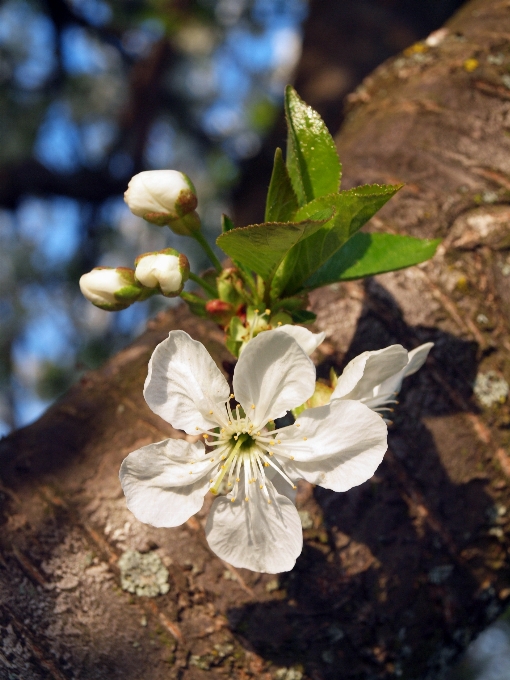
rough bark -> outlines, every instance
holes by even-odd
[[[117,477],[120,461],[131,449],[170,436],[182,436],[151,413],[142,400],[141,390],[149,354],[170,328],[183,328],[205,343],[220,363],[228,360],[216,327],[192,318],[182,309],[159,316],[137,342],[77,385],[39,421],[0,442],[3,498],[0,575],[0,678],[134,679],[231,677],[335,679],[405,678],[438,680],[474,635],[501,612],[510,595],[508,576],[509,538],[505,533],[510,496],[509,411],[507,404],[482,409],[471,396],[476,372],[493,370],[509,379],[510,262],[507,238],[510,219],[509,92],[505,79],[510,58],[508,43],[509,1],[474,0],[453,19],[439,46],[413,49],[379,68],[350,99],[351,111],[337,139],[346,174],[345,187],[367,182],[406,182],[406,186],[372,223],[371,228],[445,238],[437,257],[427,265],[313,293],[312,305],[328,338],[317,357],[319,375],[326,376],[331,365],[339,367],[360,351],[399,342],[410,348],[430,339],[436,343],[430,362],[405,385],[395,414],[387,457],[372,480],[342,495],[302,485],[298,501],[305,521],[305,548],[293,572],[277,577],[230,569],[209,552],[203,535],[205,509],[180,529],[157,530],[139,524],[126,509]],[[170,592],[155,598],[132,596],[120,589],[118,558],[127,549],[158,552],[169,569]],[[276,669],[294,666],[296,674]]]

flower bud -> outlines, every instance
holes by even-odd
[[[205,308],[210,318],[223,327],[227,326],[235,313],[235,310],[230,303],[217,299],[206,301]]]
[[[190,179],[183,173],[173,170],[155,170],[140,172],[132,178],[124,195],[124,199],[132,213],[158,226],[163,226],[174,220],[179,219],[194,211],[197,205],[196,191]]]
[[[115,268],[97,267],[82,276],[79,283],[82,294],[97,307],[109,311],[119,311],[126,308],[139,299],[143,292],[142,286],[134,279],[134,271],[128,268],[120,267]]]
[[[167,297],[174,297],[180,294],[184,285],[188,278],[190,269],[187,257],[172,248],[168,248],[161,251],[146,253],[138,257],[135,261],[135,277],[142,285],[152,289],[158,288],[163,295]]]
[[[235,268],[225,268],[217,278],[217,283],[219,298],[224,301],[231,303],[236,309],[244,303],[243,297],[240,292],[243,291],[243,281],[239,276]]]

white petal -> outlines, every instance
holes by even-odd
[[[129,454],[121,465],[119,476],[128,507],[139,520],[157,527],[171,527],[181,525],[202,507],[204,497],[209,487],[209,471],[218,465],[205,460],[203,445],[170,439],[141,448]],[[190,466],[190,460],[198,461]]]
[[[219,497],[214,502],[207,520],[206,529],[207,540],[214,553],[234,567],[267,573],[278,573],[291,570],[302,549],[302,527],[298,513],[293,503],[286,497],[274,491],[271,495],[272,501],[270,505],[261,492],[254,492],[247,503],[242,492],[234,503],[229,497]]]
[[[367,405],[373,408],[377,408],[394,399],[396,394],[400,391],[402,383],[405,377],[413,374],[420,369],[426,360],[428,354],[434,343],[426,343],[409,352],[407,365],[394,375],[388,378],[378,387],[374,391],[374,398],[366,401]]]
[[[435,343],[430,342],[422,345],[409,352],[409,360],[408,364],[405,368],[404,373],[406,377],[413,374],[420,369],[425,362],[430,351],[434,344]]]
[[[265,469],[266,478],[270,481],[278,493],[287,497],[295,504],[295,501],[297,493],[297,489],[293,488],[274,468],[270,466]],[[275,462],[278,466],[278,461]]]
[[[408,361],[408,352],[400,345],[393,345],[380,350],[364,352],[350,362],[339,377],[337,385],[330,399],[361,399],[371,397],[374,388],[406,366]]]
[[[211,410],[217,413],[224,408],[222,404],[228,399],[229,387],[224,377],[203,345],[193,339],[183,331],[172,331],[167,339],[157,346],[151,358],[144,390],[145,399],[152,411],[159,415],[176,428],[181,429],[191,434],[196,434],[196,428],[207,429],[217,425],[218,421],[214,414],[210,414]]]
[[[326,332],[314,333],[303,327],[289,324],[284,324],[272,332],[281,332],[286,333],[295,339],[307,355],[311,355],[324,340],[326,336]]]
[[[182,275],[180,268],[179,257],[163,253],[154,253],[141,258],[136,266],[135,275],[138,280],[146,287],[153,288],[159,285],[163,293],[167,294],[180,290],[182,283]]]
[[[382,460],[387,447],[387,428],[382,418],[359,401],[337,400],[328,405],[304,411],[296,420],[300,424],[298,437],[295,425],[281,431],[282,450],[294,456],[294,460],[289,460],[282,456],[278,456],[279,446],[274,447],[275,455],[285,471],[292,479],[303,478],[312,483],[337,491],[345,491],[354,486],[361,484],[372,476]]]
[[[174,170],[158,170],[154,171],[144,171],[131,178],[124,196],[124,200],[135,215],[143,217],[147,212],[168,213],[175,217],[179,216],[175,212],[175,205],[181,192],[190,191],[190,182],[184,174]]]
[[[315,387],[315,370],[314,365],[295,340],[286,333],[278,333],[269,331],[260,334],[247,344],[234,370],[233,384],[235,396],[256,427],[265,425],[269,420],[283,416],[289,410],[304,403],[313,394]]]

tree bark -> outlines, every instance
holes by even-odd
[[[372,480],[342,495],[301,485],[298,500],[305,528],[305,548],[293,572],[276,577],[231,569],[208,551],[203,529],[206,508],[179,529],[159,530],[139,524],[127,510],[117,477],[120,461],[131,449],[171,436],[183,436],[151,413],[140,396],[149,355],[171,328],[183,328],[206,345],[220,365],[230,361],[215,326],[190,317],[183,307],[156,317],[142,337],[99,370],[89,374],[37,422],[0,442],[3,505],[0,544],[0,677],[132,679],[231,677],[332,679],[407,678],[438,680],[470,640],[501,612],[509,598],[507,512],[510,501],[509,410],[507,403],[484,407],[471,395],[475,375],[491,370],[510,381],[510,261],[508,250],[510,169],[508,136],[510,93],[507,83],[509,2],[474,0],[450,21],[434,45],[421,44],[379,67],[350,98],[350,113],[336,140],[345,171],[344,188],[367,182],[403,182],[407,184],[372,222],[369,228],[444,239],[435,260],[415,268],[314,292],[311,303],[328,338],[317,357],[320,377],[364,350],[399,342],[410,348],[429,340],[436,342],[429,363],[406,382],[394,414],[387,457]],[[120,589],[118,558],[126,549],[157,553],[168,567],[170,591],[155,598],[132,596]],[[295,675],[276,672],[280,667],[295,667]]]

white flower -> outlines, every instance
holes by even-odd
[[[190,179],[183,173],[173,170],[155,170],[141,172],[132,178],[124,195],[124,199],[132,213],[160,226],[167,225],[170,221],[179,219],[194,211],[197,205],[196,191]]]
[[[82,294],[96,306],[109,311],[117,311],[125,308],[138,299],[141,293],[141,288],[134,278],[134,270],[122,267],[114,268],[98,267],[81,276],[79,283]]]
[[[295,339],[307,355],[311,355],[324,340],[326,336],[326,332],[314,333],[303,327],[289,324],[285,324],[273,330],[273,332],[281,332],[286,333]]]
[[[151,359],[144,394],[149,407],[168,422],[190,435],[201,434],[208,445],[172,439],[146,446],[130,454],[122,463],[120,477],[129,508],[139,520],[161,528],[180,525],[201,508],[208,489],[217,494],[225,486],[227,494],[214,499],[206,527],[207,539],[212,550],[233,566],[272,573],[290,570],[302,548],[302,531],[299,516],[293,502],[294,481],[301,478],[336,491],[344,491],[369,479],[382,460],[386,447],[387,427],[379,416],[358,401],[338,400],[331,404],[307,411],[292,425],[271,431],[272,421],[309,399],[315,388],[315,369],[309,358],[293,338],[282,332],[264,332],[247,344],[235,368],[233,386],[238,405],[232,409],[230,390],[224,377],[202,344],[193,340],[184,331],[172,331],[167,339],[157,347]]]
[[[337,384],[331,396],[331,401],[342,399],[351,400],[359,400],[375,411],[391,410],[385,405],[395,403],[395,398],[401,387],[404,378],[416,372],[424,363],[433,344],[428,342],[409,352],[400,345],[392,345],[380,350],[364,352],[349,363],[339,377]]]
[[[179,295],[189,275],[189,263],[185,255],[179,253],[171,247],[161,251],[148,253],[139,256],[135,262],[136,267],[135,274],[136,279],[145,286],[150,288],[154,288],[158,287],[165,296],[172,297]]]

